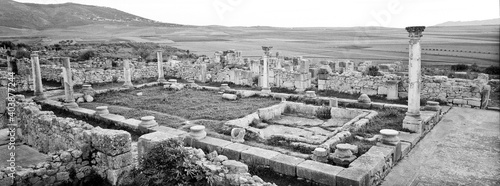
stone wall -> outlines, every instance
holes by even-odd
[[[57,182],[74,181],[82,178],[88,175],[92,170],[115,186],[119,182],[123,174],[132,168],[131,135],[127,131],[103,129],[99,127],[94,127],[85,122],[69,118],[56,117],[51,111],[41,111],[40,106],[29,100],[17,98],[15,114],[19,119],[16,135],[20,140],[43,153],[49,154],[53,157],[42,165],[37,165],[35,169],[31,168],[24,171],[16,172],[15,177],[16,184],[22,184],[26,179],[30,181],[28,185],[33,184],[49,185]],[[76,177],[69,177],[70,170],[76,170]]]
[[[448,78],[444,76],[422,76],[421,99],[438,100],[455,104],[463,102],[462,105],[480,106],[481,96],[481,92],[487,84],[487,77],[485,78],[480,76],[478,79],[472,80],[453,78]],[[332,90],[340,92],[352,94],[365,93],[369,95],[387,95],[388,93],[390,85],[389,81],[397,81],[397,94],[399,98],[407,98],[408,78],[405,77],[389,75],[385,76],[363,76],[359,75],[331,75],[318,79],[318,90]]]

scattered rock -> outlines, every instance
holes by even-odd
[[[230,100],[237,100],[237,95],[233,94],[223,94],[222,97],[223,99]]]

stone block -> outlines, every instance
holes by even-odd
[[[270,164],[270,159],[280,154],[279,152],[263,149],[255,147],[251,147],[251,148],[241,152],[241,159],[242,161],[251,165],[258,165],[269,166]]]
[[[473,106],[480,107],[481,105],[481,100],[476,98],[472,98],[472,99],[467,100],[467,104]]]
[[[158,132],[168,133],[172,135],[181,136],[183,136],[188,133],[188,132],[181,130],[169,127],[163,126],[159,125],[161,126],[152,127],[151,130]]]
[[[136,119],[130,118],[132,119],[127,119],[120,122],[119,125],[120,125],[126,128],[130,129],[137,130],[139,125],[141,122],[141,121]]]
[[[193,143],[193,147],[202,149],[203,150],[206,152],[211,153],[209,152],[218,151],[216,152],[221,153],[223,152],[223,148],[231,144],[232,144],[232,142],[216,138],[210,137],[209,138],[208,136],[204,138],[199,140],[195,140]]]
[[[296,170],[297,168],[297,177],[303,178],[309,180],[311,180],[318,183],[330,186],[336,186],[337,179],[337,175],[346,168],[322,163],[314,161],[308,160],[307,160],[297,165]]]
[[[180,138],[176,135],[170,134],[171,133],[157,132],[151,132],[153,133],[146,134],[139,137],[137,145],[138,151],[138,156],[139,158],[153,148],[155,145],[168,140],[171,139]]]
[[[99,152],[97,152],[94,159],[96,161],[96,165],[98,166],[102,166],[107,167],[111,169],[118,169],[131,165],[133,159],[132,157],[132,153],[130,152],[125,153],[114,156],[107,155],[103,153]]]
[[[228,100],[236,100],[237,99],[237,95],[233,94],[223,94],[222,97],[223,99]]]
[[[389,145],[381,143],[377,143],[377,147],[387,148],[388,149],[392,149],[393,153],[391,154],[393,165],[396,164],[397,161],[401,159],[402,155],[402,146],[401,142],[398,142],[395,146],[391,145]]]
[[[306,160],[304,160],[304,159],[286,155],[282,154],[279,154],[271,159],[270,162],[270,166],[273,171],[290,176],[296,176],[296,166],[300,163]]]
[[[371,104],[371,108],[376,109],[380,109],[384,108],[385,103],[380,103],[372,102]]]
[[[125,153],[131,151],[131,137],[130,133],[120,130],[116,130],[104,129],[97,127],[91,130],[92,140],[92,146],[99,151],[103,152],[107,155],[115,156],[116,155]]]
[[[386,104],[385,103],[384,108],[389,108],[400,109],[407,110],[408,108],[408,106],[407,105],[393,104]]]
[[[235,160],[240,160],[241,156],[241,152],[251,148],[250,146],[239,143],[233,143],[224,147],[221,154],[225,155],[226,156],[230,159]]]
[[[405,142],[401,142],[401,153],[402,151],[401,159],[409,153],[411,149],[411,143]]]
[[[107,114],[105,115],[100,115],[99,117],[104,120],[109,122],[116,123],[116,124],[120,123],[125,120],[127,119],[123,116],[114,114]]]
[[[355,168],[348,168],[343,170],[337,175],[336,180],[336,184],[339,186],[369,186],[369,171],[365,169]]]
[[[420,134],[416,133],[401,132],[400,130],[398,137],[401,140],[399,141],[410,143],[412,148],[417,144],[420,139]]]
[[[88,116],[86,117],[94,115],[96,111],[89,109],[78,107],[74,107],[72,108],[68,108],[69,111],[78,116]]]
[[[356,159],[356,160],[349,165],[349,168],[356,168],[365,170],[369,171],[369,177],[368,175],[369,180],[369,184],[367,185],[379,185],[381,177],[376,174],[384,170],[385,161],[384,157],[380,156],[372,156],[364,154]]]
[[[462,99],[453,99],[453,104],[467,104],[467,101]]]

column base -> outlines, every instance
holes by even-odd
[[[63,106],[67,108],[78,108],[79,107],[77,103],[75,102],[66,102],[68,103],[63,103]]]
[[[406,129],[410,130],[410,131],[418,133],[422,133],[423,131],[423,123],[421,117],[420,119],[420,115],[409,115],[408,112],[403,121],[403,128]]]
[[[161,78],[156,81],[162,83],[167,82],[167,80],[163,78]]]
[[[271,93],[271,89],[268,87],[264,88],[263,87],[261,91],[265,93]]]
[[[121,86],[128,89],[130,88],[134,88],[133,84],[131,83],[125,83],[125,84]]]
[[[34,96],[33,100],[38,101],[46,100],[47,99],[43,93],[35,93],[35,98]]]

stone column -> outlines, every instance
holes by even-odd
[[[263,62],[263,76],[262,81],[263,79],[262,86],[262,92],[266,92],[267,93],[271,92],[269,85],[269,76],[268,69],[269,67],[268,62],[269,50],[273,47],[268,47],[262,46],[263,51],[264,49]]]
[[[34,89],[35,87],[34,93],[35,97],[34,100],[45,100],[46,98],[44,95],[43,90],[42,79],[41,75],[41,71],[39,62],[39,58],[38,54],[34,53],[35,54],[31,54],[32,63],[34,79]]]
[[[8,72],[12,72],[13,71],[11,61],[11,57],[9,56],[7,56],[7,70]]]
[[[65,97],[65,101],[64,106],[68,107],[69,108],[73,108],[78,107],[77,103],[75,101],[74,93],[73,88],[72,73],[70,65],[70,58],[68,57],[64,57],[62,58],[63,62],[63,77],[64,81]]]
[[[133,86],[132,82],[131,81],[131,75],[130,62],[132,62],[128,59],[125,59],[123,64],[124,70],[124,82],[123,87],[128,88],[132,88]]]
[[[266,55],[263,56],[263,61],[262,84],[262,92],[270,92],[269,84],[268,80],[269,76],[268,69],[268,60]]]
[[[0,115],[4,114],[6,110],[7,102],[8,92],[8,88],[6,87],[0,87]],[[5,115],[4,117],[6,117]]]
[[[162,55],[162,51],[156,51],[157,53],[158,69],[158,82],[166,82],[165,78],[164,77],[163,60]]]
[[[395,100],[399,99],[398,94],[398,81],[396,80],[389,80],[386,82],[387,86],[387,100]]]
[[[405,118],[403,122],[403,128],[408,129],[411,131],[421,133],[419,132],[423,132],[423,128],[422,121],[420,117],[420,100],[421,78],[421,52],[420,39],[425,28],[424,26],[418,26],[414,27],[406,27],[406,29],[409,33],[410,40],[409,43],[409,77],[408,100],[408,110]]]

